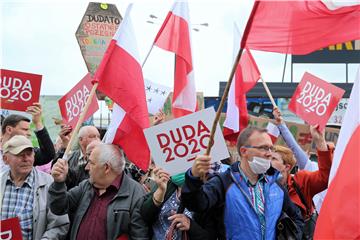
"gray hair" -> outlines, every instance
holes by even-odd
[[[78,133],[78,137],[80,138],[83,137],[88,134],[88,133],[90,129],[94,129],[98,132],[97,128],[95,126],[87,125],[86,126],[82,126],[79,131]]]
[[[94,150],[99,148],[98,155],[98,160],[101,165],[103,165],[107,162],[115,172],[119,174],[122,173],[125,167],[125,159],[123,151],[117,146],[112,144],[105,144],[101,143],[95,147]]]

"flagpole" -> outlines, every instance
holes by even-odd
[[[82,112],[72,133],[71,137],[64,154],[63,157],[63,159],[67,160],[68,159],[68,155],[71,149],[74,144],[76,138],[75,138],[82,124],[87,113],[93,98],[96,92],[97,86],[98,86],[98,82],[96,82],[93,86],[90,92],[90,94],[87,100]]]
[[[154,46],[154,43],[152,43],[152,45],[145,58],[142,64],[142,69],[145,64]]]
[[[270,99],[273,106],[273,108],[277,108],[277,106],[269,89],[266,83],[262,77],[260,75],[260,78],[262,82],[264,87],[267,94]]]
[[[282,82],[284,82],[285,73],[287,61],[287,58],[288,54],[286,54],[285,57],[284,65],[282,77]]]
[[[259,1],[255,1],[251,14],[245,28],[243,38],[242,36],[241,46],[237,55],[230,74],[229,78],[225,87],[224,92],[222,97],[215,117],[210,134],[209,142],[206,150],[205,155],[210,155],[211,149],[213,145],[214,137],[216,130],[217,125],[219,121],[221,113],[228,95],[229,91],[235,72],[240,60],[241,56],[246,44],[247,39],[253,19],[256,11],[260,2]]]

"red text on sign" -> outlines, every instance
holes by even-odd
[[[202,149],[206,149],[208,142],[209,142],[210,132],[204,123],[200,120],[197,125],[196,129],[191,125],[185,125],[174,130],[171,130],[167,133],[161,133],[156,136],[160,147],[166,156],[166,162],[172,161],[178,158],[183,158],[189,155],[193,155],[199,153]],[[196,158],[193,156],[187,160],[190,161]]]

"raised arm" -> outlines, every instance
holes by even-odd
[[[85,182],[82,182],[80,185],[73,188],[68,192],[65,183],[68,171],[68,164],[66,160],[62,159],[58,159],[52,170],[52,175],[55,181],[50,185],[48,193],[49,195],[49,205],[50,209],[53,213],[57,215],[61,215],[71,212],[76,211],[80,201],[81,195],[82,197]]]
[[[276,122],[276,124],[284,140],[288,147],[292,150],[297,161],[297,165],[298,165],[300,169],[304,169],[306,165],[310,160],[307,155],[304,151],[299,145],[288,128],[286,124],[283,120],[280,110],[276,107],[273,112]]]

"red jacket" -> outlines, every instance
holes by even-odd
[[[322,191],[328,188],[328,180],[330,172],[332,161],[333,156],[334,148],[330,148],[326,151],[317,151],[318,159],[318,164],[319,170],[312,172],[304,170],[298,171],[293,177],[299,187],[305,198],[307,205],[311,207],[310,213],[314,213],[314,207],[312,202],[313,196]],[[293,184],[291,175],[289,175],[287,181],[289,195],[291,199],[300,209],[305,220],[309,217],[306,211],[306,206],[303,204],[294,187]]]

